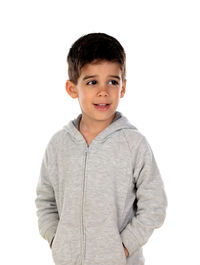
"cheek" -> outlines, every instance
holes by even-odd
[[[112,99],[119,100],[120,96],[120,91],[118,90],[114,92],[112,96],[114,98]]]
[[[93,102],[93,98],[94,98],[92,93],[90,92],[91,93],[87,93],[87,91],[83,91],[83,92],[79,94],[79,97],[82,102],[89,102],[87,101]]]

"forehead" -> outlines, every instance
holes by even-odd
[[[121,71],[120,64],[117,62],[113,62],[105,60],[103,60],[101,61],[96,62],[94,61],[92,62],[84,65],[81,69],[81,76],[88,74],[98,75],[102,75],[102,74],[106,76],[107,75],[112,75],[116,74],[121,75]]]

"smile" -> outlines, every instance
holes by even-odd
[[[105,111],[109,109],[110,105],[111,104],[94,104],[95,108],[100,111]]]

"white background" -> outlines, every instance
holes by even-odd
[[[78,100],[70,98],[65,89],[65,82],[68,78],[66,58],[69,49],[73,42],[82,35],[92,32],[104,32],[117,38],[126,50],[127,58],[127,91],[118,108],[147,138],[152,148],[163,178],[168,199],[167,217],[163,226],[155,231],[144,248],[146,265],[193,264],[200,264],[199,252],[200,222],[200,180],[199,168],[200,140],[199,115],[200,63],[200,15],[199,1],[170,0],[166,1],[119,1],[115,0],[87,1],[36,1],[8,1],[0,2],[0,111],[1,118],[0,157],[1,161],[0,174],[1,228],[0,251],[0,263],[5,265],[10,264],[32,265],[39,264],[53,264],[49,245],[39,234],[34,200],[36,195],[35,191],[44,150],[51,136],[71,119],[76,117],[80,112]]]

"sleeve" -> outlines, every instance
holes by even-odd
[[[59,218],[56,201],[55,198],[54,190],[49,177],[50,173],[52,174],[56,174],[56,171],[54,169],[56,163],[55,159],[55,155],[53,149],[52,144],[49,143],[45,151],[42,162],[40,170],[40,174],[36,190],[36,194],[37,194],[35,201],[36,206],[37,210],[38,223],[39,231],[42,237],[48,241],[49,245],[50,245],[55,235],[59,219]]]
[[[167,203],[168,204],[163,182],[151,148],[147,141],[145,137],[144,137],[139,146],[135,165],[133,175],[135,185],[136,195],[136,200],[137,204],[136,213],[129,222],[121,233],[122,240],[130,255],[144,245],[152,234],[155,228],[159,228],[163,224],[166,214]]]

